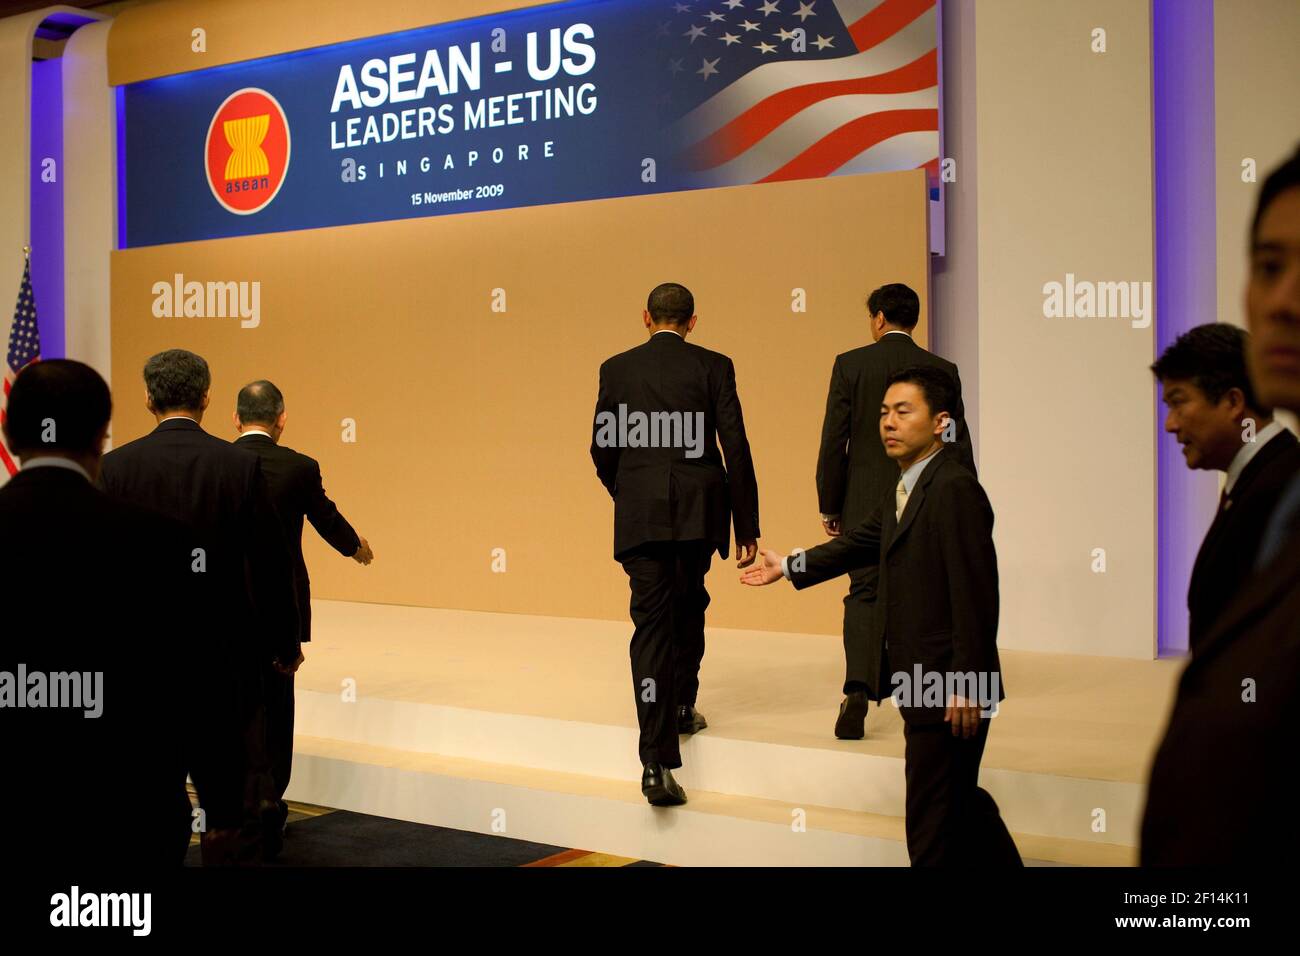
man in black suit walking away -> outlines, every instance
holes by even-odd
[[[1142,865],[1275,866],[1300,854],[1300,830],[1295,823],[1294,796],[1300,788],[1300,765],[1295,758],[1295,706],[1300,697],[1300,474],[1289,480],[1265,524],[1257,552],[1236,556],[1253,571],[1204,636],[1181,677],[1165,735],[1153,761],[1141,837]],[[1246,297],[1251,381],[1259,404],[1300,413],[1300,149],[1263,182],[1251,229]]]
[[[765,549],[762,563],[742,574],[742,582],[759,587],[787,577],[799,590],[867,565],[879,566],[879,596],[885,663],[904,722],[907,844],[913,866],[950,865],[973,867],[1021,864],[1018,852],[991,796],[978,787],[979,769],[992,715],[1004,697],[996,641],[999,604],[997,562],[992,536],[993,512],[983,489],[971,471],[942,440],[957,402],[953,382],[944,370],[922,366],[895,372],[889,379],[880,410],[880,430],[886,452],[897,465],[893,499],[860,524],[820,546],[786,558]]]
[[[56,359],[27,365],[13,382],[3,426],[7,444],[22,461],[22,469],[0,491],[0,531],[8,545],[0,550],[0,577],[5,597],[5,625],[0,631],[0,672],[25,700],[17,709],[12,695],[0,694],[0,737],[4,742],[6,780],[0,791],[0,842],[16,873],[47,869],[77,881],[99,871],[180,866],[188,843],[190,812],[178,734],[180,687],[176,674],[185,639],[174,630],[188,612],[191,540],[183,527],[156,514],[109,498],[94,487],[111,412],[110,389],[96,371],[80,362]],[[46,689],[34,707],[28,688],[34,675],[42,675]],[[59,686],[74,690],[71,699],[50,700]]]
[[[257,455],[206,433],[199,424],[209,401],[210,375],[206,361],[190,352],[173,348],[149,358],[144,370],[147,406],[159,424],[151,433],[113,450],[104,456],[100,478],[102,488],[114,497],[156,510],[185,524],[197,542],[191,557],[201,597],[182,626],[189,627],[194,686],[187,738],[187,769],[198,792],[207,827],[202,838],[204,864],[260,862],[265,851],[277,852],[269,765],[266,751],[263,673],[268,664],[292,671],[302,663],[290,554],[271,502]]]
[[[263,380],[248,384],[238,392],[234,423],[240,435],[235,444],[250,449],[259,457],[269,493],[292,556],[296,600],[300,619],[300,642],[310,642],[310,582],[302,551],[302,534],[305,517],[321,537],[340,554],[368,566],[374,555],[366,540],[358,535],[324,491],[319,462],[279,443],[288,418],[282,393],[273,383]],[[289,809],[283,799],[292,770],[294,711],[294,672],[269,665],[263,672],[267,690],[267,739],[280,832],[284,831]]]
[[[687,796],[670,771],[681,766],[678,734],[693,734],[708,725],[695,707],[704,645],[705,612],[710,600],[704,583],[714,549],[727,558],[733,521],[739,568],[755,560],[759,527],[757,484],[736,387],[733,362],[726,356],[685,342],[697,322],[692,294],[683,286],[667,282],[651,291],[643,319],[650,341],[607,360],[601,365],[591,451],[597,474],[615,502],[614,555],[629,576],[634,634],[629,648],[640,731],[639,752],[643,766],[642,791],[653,806],[685,804]]]
[[[880,438],[880,407],[888,377],[903,368],[921,366],[940,368],[951,376],[957,390],[948,439],[958,460],[975,473],[970,433],[966,423],[958,369],[954,364],[916,345],[911,335],[919,320],[919,296],[905,284],[892,283],[874,290],[866,300],[873,343],[836,356],[831,376],[816,473],[817,490],[823,530],[832,537],[863,522],[892,491],[898,476],[898,466],[886,453]],[[883,700],[888,693],[881,678],[882,641],[875,613],[879,572],[874,566],[852,570],[844,606],[843,638],[846,663],[845,694],[834,729],[837,739],[862,739],[869,700]]]
[[[1266,523],[1287,483],[1300,469],[1300,442],[1272,417],[1272,409],[1261,404],[1247,375],[1247,332],[1230,324],[1216,323],[1194,327],[1170,345],[1151,368],[1160,383],[1168,412],[1164,429],[1177,437],[1189,468],[1218,470],[1227,473],[1217,512],[1197,555],[1188,592],[1190,651],[1195,655],[1212,625],[1250,577],[1253,563],[1246,557],[1257,553]]]

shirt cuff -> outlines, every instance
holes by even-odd
[[[789,556],[788,555],[782,558],[781,565],[782,574],[785,579],[791,580],[788,564],[789,560]]]

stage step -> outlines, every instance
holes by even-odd
[[[300,800],[491,833],[484,806],[507,809],[509,835],[672,863],[903,863],[904,735],[897,708],[872,707],[864,741],[836,741],[831,734],[844,669],[840,637],[711,628],[699,686],[708,729],[682,741],[683,768],[676,775],[693,798],[679,814],[652,811],[639,794],[638,730],[630,692],[626,622],[313,600],[313,639],[297,677],[297,732],[302,736],[294,780]],[[1147,769],[1168,711],[1182,664],[1009,651],[1001,656],[1010,696],[993,724],[981,769],[981,784],[992,794],[1027,858],[1072,863],[1134,863]],[[794,809],[807,810],[807,833],[791,829]]]
[[[348,745],[372,745],[392,751],[474,761],[532,771],[618,781],[639,780],[636,728],[632,727],[469,709],[370,695],[351,700],[343,695],[299,690],[297,697],[297,728],[302,734]],[[730,737],[713,727],[682,741],[683,768],[675,774],[688,791],[751,799],[785,807],[809,806],[856,815],[901,819],[904,813],[904,770],[902,757],[870,752],[871,741],[826,741],[825,745],[796,746]],[[1009,827],[1017,833],[1071,843],[1092,843],[1100,847],[1136,847],[1142,797],[1140,784],[990,767],[985,761],[980,784],[994,796]],[[1094,822],[1101,819],[1106,829],[1095,833]],[[877,722],[892,715],[876,714]]]
[[[639,773],[620,778],[600,777],[300,735],[295,738],[295,764],[288,799],[392,818],[684,866],[895,866],[908,864],[902,817],[703,790],[686,783],[690,802],[683,808],[648,807],[639,791]],[[1133,865],[1134,850],[1121,846],[1016,833],[1015,839],[1027,863],[1084,865]]]

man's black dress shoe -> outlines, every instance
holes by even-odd
[[[866,691],[852,691],[843,700],[835,727],[835,736],[839,739],[862,739],[865,735],[865,722],[868,706]]]
[[[687,800],[686,793],[673,777],[670,770],[657,763],[644,764],[642,783],[642,791],[651,805],[658,806],[675,806],[685,804]]]
[[[679,706],[677,715],[678,731],[680,735],[690,735],[707,728],[707,721],[692,705]]]
[[[288,806],[282,802],[276,803],[264,802],[262,809],[262,824],[263,858],[268,861],[275,860],[282,851],[287,826]]]

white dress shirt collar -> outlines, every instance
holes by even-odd
[[[942,446],[922,459],[915,462],[901,474],[901,479],[909,497],[921,474],[942,448]]]
[[[1273,421],[1256,433],[1254,442],[1244,442],[1234,457],[1227,470],[1224,488],[1225,493],[1230,494],[1241,474],[1253,458],[1266,444],[1283,431],[1283,427],[1278,421]]]
[[[91,480],[88,472],[79,464],[67,458],[56,456],[39,456],[24,460],[20,469],[24,471],[34,468],[45,467],[57,467],[74,471],[82,475],[87,481]]]

